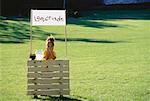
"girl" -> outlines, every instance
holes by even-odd
[[[54,40],[55,40],[53,36],[52,35],[48,37],[46,41],[46,49],[44,51],[44,59],[47,60],[55,60],[56,58],[56,54],[54,50]]]

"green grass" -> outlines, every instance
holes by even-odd
[[[68,39],[68,58],[70,61],[70,85],[71,89],[70,100],[73,101],[79,100],[86,101],[84,100],[91,101],[150,101],[150,56],[149,58],[150,50],[150,10],[121,10],[119,11],[96,11],[82,12],[83,16],[77,19],[73,18],[69,18],[67,27]],[[27,62],[29,55],[29,22],[25,20],[1,20],[0,25],[1,42],[0,49],[0,59],[1,59],[0,63],[1,67],[0,72],[1,72],[0,79],[0,95],[0,101],[36,101],[31,97],[26,95],[27,81]],[[65,54],[64,33],[63,34],[64,27],[33,27],[33,37],[34,35],[33,45],[34,51],[37,49],[44,49],[45,45],[45,40],[48,34],[52,32],[56,39],[55,48],[57,55],[58,59],[64,59]]]

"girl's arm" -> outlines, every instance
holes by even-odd
[[[44,58],[43,56],[44,59],[48,60],[48,54],[46,49],[44,52]]]
[[[48,50],[52,59],[55,60],[56,58],[56,54],[53,50],[53,48],[49,48]]]
[[[57,59],[56,58],[56,54],[53,50],[53,60]]]

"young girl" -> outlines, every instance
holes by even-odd
[[[44,59],[47,60],[55,60],[56,58],[56,54],[54,50],[54,40],[55,40],[53,36],[52,35],[48,37],[46,41],[46,49],[44,51]]]

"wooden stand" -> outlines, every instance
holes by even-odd
[[[66,23],[64,28],[65,30],[65,51],[66,49],[65,56],[65,60],[42,60],[28,60],[27,67],[28,65],[28,72],[27,76],[28,80],[28,90],[27,94],[29,95],[33,95],[36,99],[38,96],[39,95],[50,96],[54,95],[62,97],[64,95],[69,95],[70,91],[69,84],[69,60],[67,60],[67,32],[66,27],[67,29]],[[32,54],[32,19],[33,11],[31,10],[30,28],[30,56],[32,59],[36,58],[34,56],[34,54]],[[66,15],[66,10],[65,12],[65,17]],[[65,0],[64,3],[65,5]]]
[[[69,60],[60,60],[44,61],[46,60],[41,61],[33,60],[29,60],[27,64],[28,66],[28,95],[32,95],[36,96],[40,95],[51,96],[55,95],[58,96],[69,95],[70,92],[69,87]]]

